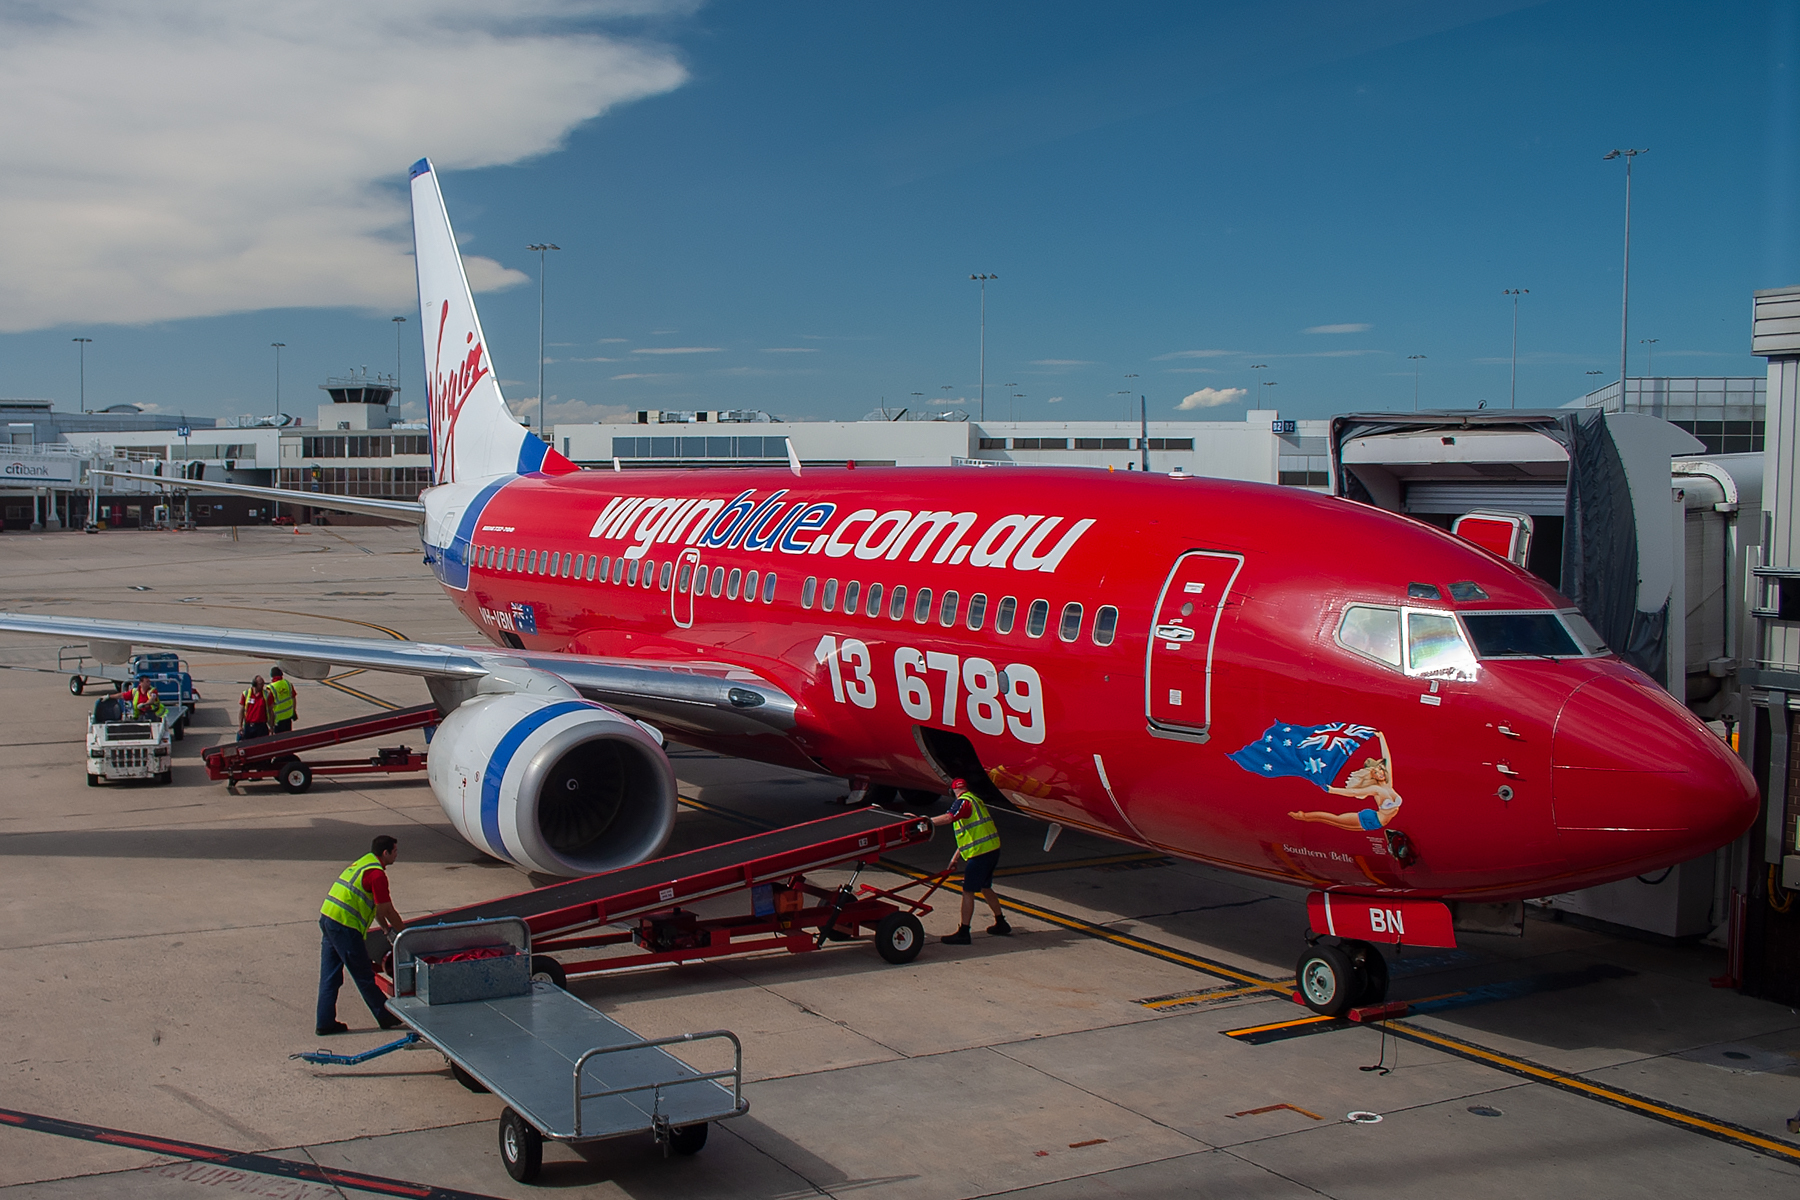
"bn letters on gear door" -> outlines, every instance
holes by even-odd
[[[1200,741],[1208,739],[1211,720],[1213,651],[1221,610],[1244,561],[1240,554],[1191,550],[1179,557],[1164,586],[1155,612],[1148,653],[1146,711],[1151,732]]]

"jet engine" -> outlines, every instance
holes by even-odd
[[[464,838],[490,854],[531,871],[563,876],[583,875],[628,865],[653,857],[663,848],[672,828],[678,800],[674,773],[658,740],[636,721],[600,704],[581,699],[514,691],[474,696],[451,711],[433,736],[428,759],[428,780],[442,808]]]

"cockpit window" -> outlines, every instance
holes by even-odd
[[[1609,652],[1606,644],[1582,614],[1573,610],[1564,610],[1559,614],[1570,632],[1588,655],[1600,655]]]
[[[1442,598],[1438,588],[1432,584],[1413,582],[1408,585],[1407,594],[1409,599],[1417,599],[1438,600]]]
[[[1347,649],[1398,668],[1402,661],[1400,647],[1400,612],[1395,609],[1357,605],[1347,607],[1338,632],[1338,639]]]
[[[1546,611],[1518,613],[1464,613],[1464,620],[1480,658],[1521,657],[1580,657],[1583,652],[1556,613]]]
[[[1449,588],[1451,599],[1458,602],[1467,602],[1485,600],[1489,598],[1487,593],[1476,582],[1466,580],[1450,583]]]
[[[1474,679],[1476,672],[1475,657],[1464,639],[1455,617],[1447,614],[1409,609],[1407,616],[1407,664],[1409,673],[1431,677],[1462,679]]]

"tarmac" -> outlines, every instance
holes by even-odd
[[[955,894],[924,919],[932,940],[914,963],[892,967],[860,943],[573,981],[573,994],[646,1036],[725,1027],[743,1039],[749,1114],[717,1124],[698,1156],[665,1158],[648,1137],[547,1150],[537,1186],[515,1185],[497,1158],[498,1100],[459,1087],[438,1052],[419,1046],[355,1067],[311,1067],[288,1056],[314,1047],[318,904],[329,881],[381,831],[400,838],[394,901],[408,917],[528,889],[527,877],[480,855],[454,834],[422,777],[319,779],[308,794],[208,782],[198,751],[231,736],[238,692],[268,662],[192,656],[203,701],[168,786],[84,786],[83,724],[92,699],[71,696],[52,641],[0,633],[0,1116],[0,1197],[409,1196],[847,1197],[916,1200],[987,1196],[1421,1197],[1800,1195],[1800,1140],[1784,1124],[1800,1107],[1800,1013],[1711,985],[1725,961],[1713,947],[1659,945],[1533,917],[1522,936],[1467,935],[1458,951],[1414,951],[1392,960],[1393,996],[1420,1003],[1382,1028],[1316,1020],[1287,997],[1306,921],[1300,893],[1066,832],[1046,853],[1043,826],[1003,813],[1001,889],[1017,934],[951,948],[934,940],[955,927]],[[466,642],[477,638],[431,580],[410,529],[339,527],[0,536],[0,609]],[[843,783],[673,747],[684,802],[671,852],[830,814]],[[299,686],[301,725],[427,701],[417,680],[349,672]],[[331,1050],[354,1053],[386,1041],[349,985]],[[942,838],[862,877],[889,883],[942,866],[950,849]]]

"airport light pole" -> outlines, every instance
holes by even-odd
[[[1603,156],[1603,162],[1623,157],[1625,163],[1624,255],[1622,277],[1621,328],[1621,347],[1619,377],[1621,410],[1624,405],[1626,388],[1628,344],[1629,257],[1630,245],[1631,182],[1632,161],[1636,156],[1647,152],[1647,148],[1637,149],[1615,149]]]
[[[1249,369],[1253,372],[1268,369],[1268,364],[1259,363],[1255,364],[1251,364]],[[1252,391],[1260,397],[1262,394],[1255,382],[1260,378],[1253,374],[1252,378],[1253,382],[1253,387]]]
[[[71,340],[78,344],[79,397],[80,412],[85,413],[85,344],[91,344],[93,339],[85,337],[76,337]]]
[[[1419,411],[1420,402],[1419,393],[1419,378],[1420,370],[1419,363],[1426,359],[1427,355],[1419,354],[1409,355],[1409,361],[1413,361],[1415,365],[1415,412]]]
[[[1647,350],[1646,373],[1647,377],[1653,375],[1653,361],[1654,345],[1661,339],[1657,338],[1640,339],[1639,344],[1643,344],[1650,348]]]
[[[969,279],[979,282],[980,290],[980,361],[979,365],[980,377],[980,418],[985,421],[985,282],[998,279],[997,273],[970,274]]]
[[[1529,293],[1529,289],[1503,289],[1503,295],[1511,296],[1513,309],[1511,366],[1510,407],[1516,409],[1516,381],[1518,317],[1519,297]]]
[[[547,242],[528,245],[527,250],[540,254],[539,355],[539,378],[538,382],[539,418],[537,431],[540,437],[545,437],[544,396],[544,325],[545,303],[545,275],[548,251],[561,250],[560,246]]]
[[[274,374],[276,415],[279,421],[281,414],[280,387],[280,350],[285,347],[285,343],[275,342],[270,345],[275,351],[275,365]]]
[[[403,326],[407,319],[403,316],[395,316],[391,318],[396,330],[396,374],[395,379],[396,391],[400,389],[401,377],[401,368],[403,353]]]

